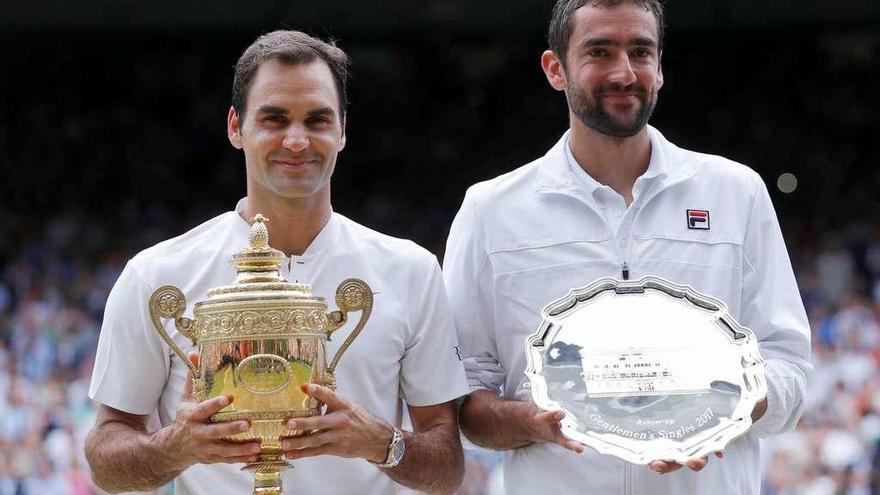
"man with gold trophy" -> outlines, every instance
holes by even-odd
[[[444,273],[472,392],[461,405],[461,429],[472,441],[487,448],[505,450],[504,479],[507,494],[759,494],[760,488],[759,439],[794,428],[803,409],[810,350],[809,327],[770,197],[761,178],[751,169],[723,158],[680,149],[647,124],[662,86],[663,8],[659,0],[557,0],[541,65],[551,86],[568,98],[570,128],[546,155],[511,172],[469,188],[451,229],[444,263]]]
[[[452,493],[462,480],[463,462],[454,400],[468,392],[437,259],[414,243],[375,232],[331,211],[330,182],[338,154],[345,146],[347,55],[334,45],[296,31],[276,31],[260,37],[243,53],[236,67],[227,127],[230,143],[244,152],[248,194],[235,208],[183,234],[145,250],[130,260],[109,296],[89,395],[102,405],[85,447],[95,483],[107,491],[154,490],[173,479],[176,494],[395,494],[396,483],[425,492]],[[414,431],[400,429],[405,403]],[[151,416],[158,418],[159,429],[150,429]]]

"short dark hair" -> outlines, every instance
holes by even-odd
[[[623,3],[632,3],[640,6],[652,13],[656,21],[658,34],[658,51],[662,52],[665,28],[663,6],[660,0],[557,0],[553,10],[548,32],[548,42],[550,50],[557,54],[564,65],[570,39],[573,32],[572,19],[575,11],[584,6],[613,7]]]
[[[236,64],[232,92],[232,105],[240,119],[245,115],[247,95],[260,65],[269,60],[277,60],[289,65],[308,64],[320,58],[329,66],[337,89],[341,117],[345,116],[348,104],[346,85],[349,72],[350,60],[343,50],[337,47],[334,40],[325,41],[311,36],[303,32],[287,30],[277,30],[261,36],[244,51]]]

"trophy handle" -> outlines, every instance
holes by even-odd
[[[344,325],[347,320],[347,313],[355,311],[361,311],[360,319],[336,353],[327,369],[330,385],[334,382],[332,375],[341,357],[364,327],[371,313],[373,302],[373,293],[370,287],[360,279],[350,278],[341,282],[336,291],[336,304],[341,309],[328,314],[329,324],[327,334],[329,339],[334,332]]]
[[[160,318],[173,318],[178,331],[190,339],[195,346],[197,342],[194,334],[194,323],[192,319],[181,317],[186,307],[186,301],[183,293],[176,287],[168,285],[155,290],[149,300],[149,310],[151,319],[155,329],[169,346],[189,368],[194,379],[199,377],[199,372],[183,351],[171,338],[162,324]]]

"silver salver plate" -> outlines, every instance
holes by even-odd
[[[766,395],[764,365],[754,333],[734,320],[723,302],[658,277],[645,277],[637,281],[622,281],[610,278],[600,279],[588,286],[574,290],[543,308],[540,326],[526,342],[528,387],[537,406],[549,410],[561,409],[567,414],[561,423],[562,434],[604,454],[610,454],[636,464],[646,464],[656,459],[682,462],[724,449],[730,441],[745,433],[751,425],[751,411]]]

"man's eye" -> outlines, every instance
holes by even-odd
[[[636,57],[642,58],[649,57],[652,55],[652,51],[648,49],[637,49],[633,51],[633,55]]]
[[[266,122],[273,123],[281,123],[285,122],[286,118],[280,115],[269,115],[264,118],[265,123]]]
[[[332,121],[330,118],[323,117],[310,119],[307,121],[307,125],[319,127],[324,127],[332,125]]]
[[[594,48],[587,51],[587,55],[591,57],[602,57],[606,55],[606,51],[603,49],[598,48]]]

